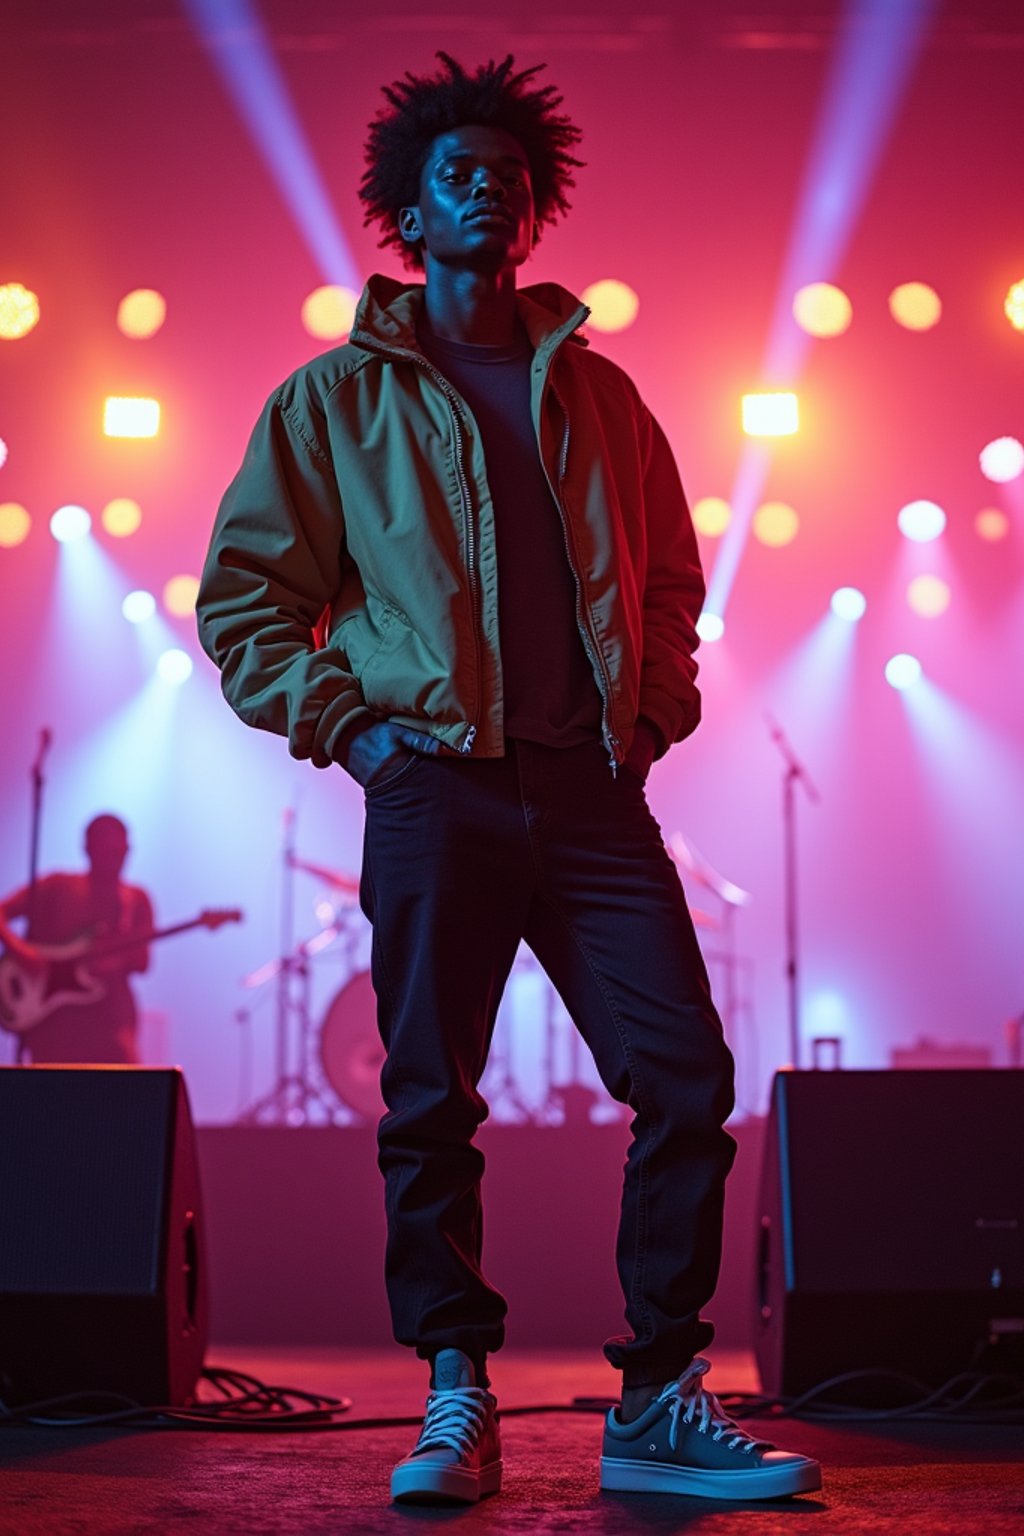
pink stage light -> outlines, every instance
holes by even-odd
[[[938,538],[943,532],[946,526],[946,514],[937,504],[927,500],[918,500],[907,504],[899,510],[897,521],[900,531],[908,540],[921,543],[930,542]]]
[[[57,509],[52,515],[50,521],[50,530],[55,540],[61,543],[70,543],[83,538],[88,535],[91,529],[91,516],[84,507],[74,504],[68,504]]]
[[[885,667],[885,677],[890,686],[900,692],[911,687],[921,679],[922,669],[919,660],[908,653],[900,653],[890,658]]]
[[[720,616],[711,612],[704,611],[697,620],[696,630],[699,637],[703,642],[714,643],[723,637],[725,628],[724,621]]]
[[[981,451],[979,457],[980,467],[986,478],[995,483],[1006,483],[1019,477],[1024,469],[1024,444],[1009,435],[990,441]]]
[[[838,589],[833,593],[830,602],[831,611],[839,618],[850,623],[857,623],[866,611],[867,601],[863,592],[854,587],[846,586]]]

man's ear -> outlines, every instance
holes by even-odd
[[[422,239],[423,234],[419,209],[416,205],[399,209],[398,222],[399,231],[403,239],[410,243],[415,243]]]

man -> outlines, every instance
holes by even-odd
[[[25,887],[0,904],[0,937],[9,952],[31,975],[37,973],[41,962],[37,947],[82,942],[81,968],[92,982],[80,995],[90,1000],[67,1003],[46,1013],[21,1039],[32,1063],[137,1063],[137,1006],[127,977],[149,970],[149,951],[144,939],[130,944],[131,938],[153,932],[153,906],[146,891],[119,878],[130,847],[125,823],[112,814],[102,814],[90,821],[85,831],[85,849],[89,866],[86,873],[54,873],[40,880],[33,889]],[[89,944],[117,944],[116,952],[89,958]],[[28,918],[27,934],[22,939],[9,924],[20,918]]]
[[[579,130],[555,110],[562,99],[507,58],[469,73],[444,53],[438,76],[396,81],[370,131],[361,193],[368,217],[426,284],[370,278],[347,343],[299,370],[269,400],[218,515],[198,601],[200,633],[234,709],[249,724],[287,734],[293,755],[344,767],[365,787],[366,823],[361,899],[373,926],[372,970],[386,1051],[379,1147],[388,1221],[386,1276],[396,1338],[431,1363],[431,1388],[420,1442],[393,1473],[394,1498],[473,1500],[501,1486],[501,1456],[485,1358],[502,1344],[505,1304],[481,1271],[481,1155],[471,1143],[487,1111],[478,1091],[499,999],[521,939],[533,947],[591,1048],[609,1092],[634,1110],[617,1255],[632,1335],[607,1341],[605,1355],[623,1374],[622,1406],[607,1422],[601,1486],[754,1498],[819,1486],[818,1465],[748,1438],[700,1385],[713,1328],[698,1315],[717,1282],[724,1182],[736,1148],[722,1125],[732,1109],[732,1069],[679,883],[643,794],[650,762],[695,728],[700,714],[693,657],[703,586],[693,530],[668,444],[628,378],[577,336],[588,310],[556,284],[515,288],[543,226],[567,210]]]

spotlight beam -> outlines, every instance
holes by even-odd
[[[872,178],[937,1],[932,0],[847,0],[842,30],[824,93],[824,104],[808,159],[798,210],[783,267],[761,366],[761,379],[775,387],[794,386],[811,339],[794,322],[790,308],[794,293],[808,282],[831,278],[838,268],[869,189]],[[746,542],[753,511],[762,494],[772,455],[760,446],[744,444],[730,499],[734,517],[723,537],[709,581],[707,608],[724,617]]]
[[[185,6],[225,86],[263,158],[319,270],[324,283],[360,288],[357,270],[279,68],[255,10],[247,0],[184,0]]]

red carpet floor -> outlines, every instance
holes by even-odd
[[[772,1429],[777,1443],[817,1456],[825,1467],[823,1492],[771,1504],[732,1504],[683,1498],[600,1494],[596,1483],[601,1418],[580,1413],[507,1418],[503,1428],[506,1481],[500,1496],[465,1510],[400,1508],[388,1503],[390,1465],[410,1447],[414,1431],[403,1428],[312,1434],[14,1428],[0,1429],[0,1531],[5,1536],[124,1536],[130,1533],[349,1533],[382,1536],[432,1526],[497,1536],[577,1532],[603,1536],[692,1530],[722,1536],[815,1530],[825,1536],[857,1532],[915,1536],[1024,1533],[1024,1429],[1017,1427],[855,1424],[842,1427],[786,1420]],[[422,1366],[400,1350],[263,1351],[235,1348],[211,1351],[211,1360],[251,1371],[263,1379],[353,1398],[352,1418],[419,1413],[426,1386]],[[507,1353],[493,1361],[494,1386],[504,1405],[565,1402],[578,1395],[611,1394],[616,1379],[601,1357],[574,1353]],[[719,1350],[708,1385],[720,1391],[756,1389],[750,1358]]]

